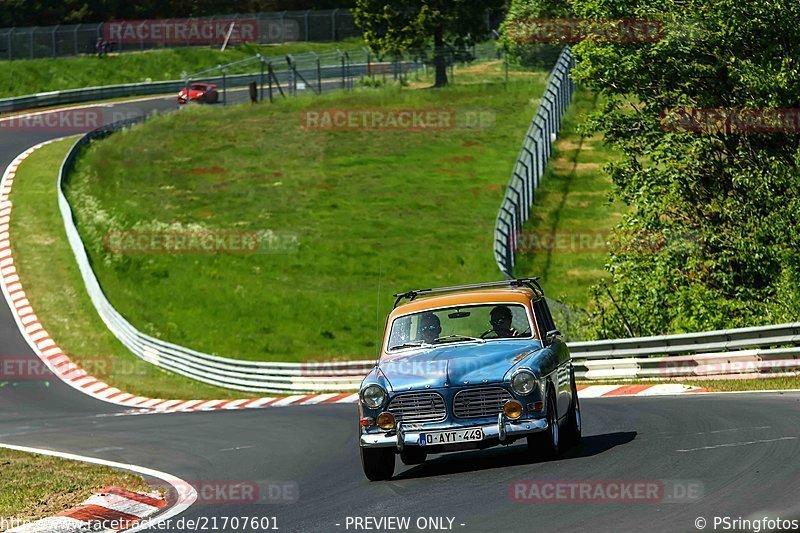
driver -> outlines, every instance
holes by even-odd
[[[441,328],[440,319],[432,313],[426,313],[421,316],[419,326],[419,334],[420,340],[430,344],[434,343],[441,333]]]
[[[515,337],[519,334],[512,326],[512,312],[507,306],[502,305],[494,307],[490,314],[490,323],[492,327],[492,330],[498,338],[508,338]]]

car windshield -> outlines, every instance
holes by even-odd
[[[205,85],[192,85],[191,88],[193,90],[204,90],[208,87]]]
[[[454,307],[433,310],[401,316],[392,321],[388,345],[389,351],[428,345],[440,345],[455,342],[469,341],[480,342],[496,339],[519,338],[532,338],[532,328],[524,306],[517,304],[491,304]]]

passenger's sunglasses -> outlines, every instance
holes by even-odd
[[[507,318],[503,317],[498,317],[500,318],[492,319],[489,321],[490,325],[496,326],[506,324],[508,320]]]
[[[425,325],[420,328],[422,332],[423,331],[430,331],[435,330],[439,328],[440,327],[434,324],[430,324],[432,325]]]

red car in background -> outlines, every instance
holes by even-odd
[[[207,83],[194,83],[188,86],[188,97],[187,94],[187,88],[182,89],[178,95],[178,104],[184,104],[190,102],[209,103],[207,104],[217,103],[219,100],[219,94],[215,84]]]

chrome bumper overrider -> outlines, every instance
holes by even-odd
[[[548,429],[547,419],[536,419],[513,421],[507,419],[500,413],[497,424],[492,424],[447,428],[438,428],[425,430],[416,428],[412,430],[406,428],[401,425],[395,431],[366,434],[360,434],[360,447],[395,447],[401,452],[405,446],[418,446],[420,433],[425,433],[481,427],[483,431],[485,440],[496,438],[502,443],[511,437],[515,438],[543,431]]]

